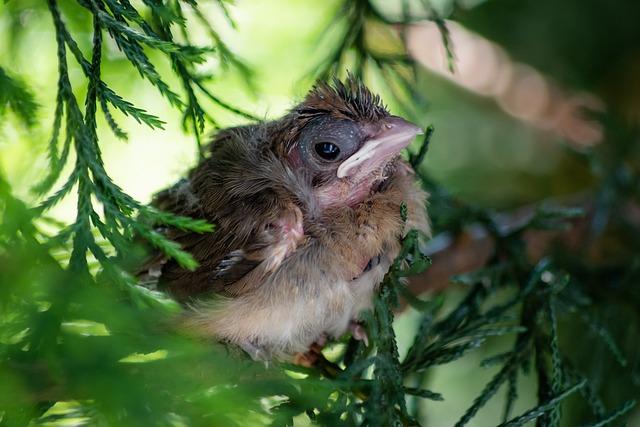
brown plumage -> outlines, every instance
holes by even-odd
[[[173,261],[158,255],[145,264],[140,274],[143,281],[157,280],[158,287],[190,307],[181,324],[198,334],[237,343],[257,358],[286,357],[308,350],[313,343],[344,334],[357,319],[360,312],[371,306],[374,291],[399,251],[401,239],[412,227],[430,233],[425,210],[426,195],[416,182],[411,167],[397,156],[420,130],[399,117],[391,116],[378,98],[352,77],[344,83],[318,84],[302,102],[280,120],[221,130],[211,143],[209,156],[192,170],[189,177],[157,195],[153,205],[170,212],[205,219],[217,226],[215,232],[203,235],[170,229],[161,230],[192,254],[201,265],[194,271],[183,270]],[[408,222],[404,224],[399,213],[403,202],[408,206]]]

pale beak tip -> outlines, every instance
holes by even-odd
[[[420,127],[400,117],[396,116],[391,116],[387,121],[386,125],[386,129],[395,131],[402,130],[407,133],[414,133],[414,135],[419,135],[424,134],[424,130]]]

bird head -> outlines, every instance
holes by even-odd
[[[383,105],[380,99],[355,78],[349,76],[345,83],[335,79],[332,84],[319,83],[309,93],[301,104],[294,108],[282,128],[283,132],[277,140],[280,146],[276,148],[294,169],[302,170],[312,179],[313,185],[322,205],[327,206],[357,204],[378,187],[393,173],[400,150],[405,147],[422,131],[419,127],[397,116],[391,115]]]

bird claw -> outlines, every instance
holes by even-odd
[[[267,352],[263,349],[259,347],[248,341],[245,341],[238,344],[254,361],[267,361],[268,357]]]
[[[324,334],[322,334],[317,341],[312,344],[307,352],[303,353],[295,353],[293,360],[294,364],[300,365],[309,368],[313,367],[317,363],[320,358],[323,347],[326,343],[328,337]]]
[[[293,363],[307,368],[311,368],[318,362],[319,356],[316,352],[308,351],[304,353],[296,353],[293,359]]]
[[[361,323],[352,320],[349,325],[349,329],[351,332],[353,338],[364,343],[368,348],[369,344],[369,341],[367,333],[365,329]]]

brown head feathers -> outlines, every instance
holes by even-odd
[[[302,102],[294,111],[303,116],[322,114],[329,114],[335,118],[359,121],[377,121],[390,115],[378,95],[374,95],[360,80],[349,74],[344,83],[335,77],[332,83],[322,82],[317,83]]]

